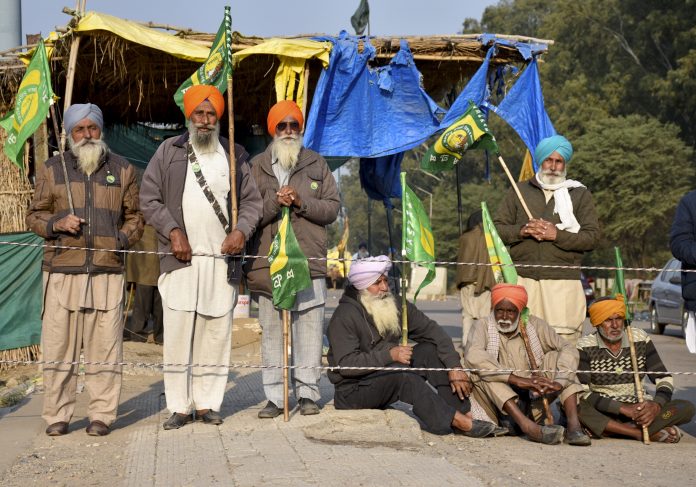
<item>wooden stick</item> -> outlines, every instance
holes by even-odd
[[[231,209],[232,213],[231,218],[231,230],[235,229],[237,224],[238,211],[237,198],[236,171],[236,157],[234,139],[234,119],[233,96],[233,80],[230,72],[227,78],[228,112],[229,133],[230,174],[230,187]]]
[[[627,324],[626,329],[626,333],[628,339],[635,386],[637,398],[639,403],[644,403],[643,387],[642,386],[638,368],[636,351],[631,326]],[[643,443],[649,446],[650,442],[648,427],[644,425],[642,428]]]
[[[310,69],[309,64],[309,60],[305,61],[304,78],[303,86],[302,111],[302,115],[304,120],[306,120],[307,107],[308,99],[309,85]]]
[[[534,218],[533,217],[518,187],[505,162],[500,154],[498,154],[498,159],[506,174],[510,181],[512,186],[516,193],[522,205],[525,212],[530,220]]]
[[[289,310],[282,310],[283,332],[283,381],[284,391],[283,395],[284,399],[284,405],[283,409],[284,417],[284,422],[289,422],[289,371],[288,367],[289,363],[289,353],[288,355],[289,343],[290,314]]]
[[[401,284],[402,312],[402,335],[401,346],[407,346],[408,342],[408,329],[407,308],[407,304],[405,282],[404,272],[402,272],[401,279]]]
[[[126,298],[126,305],[124,309],[123,323],[125,329],[125,327],[127,320],[127,316],[130,309],[130,307],[132,303],[135,284],[136,283],[130,283],[129,290],[129,291]]]
[[[66,165],[64,157],[64,152],[63,147],[61,143],[58,143],[58,148],[64,179],[67,195],[70,213],[74,215],[75,213],[73,201],[71,192],[70,183],[68,176]],[[50,108],[51,117],[55,134],[57,139],[59,136],[59,131],[54,105],[55,104],[51,103]]]
[[[66,82],[63,113],[71,106],[77,58],[81,37],[76,35],[75,36],[71,45]],[[64,148],[66,135],[64,131],[60,134],[59,148]],[[58,134],[56,134],[57,138]]]
[[[524,342],[525,348],[530,364],[531,369],[537,369],[536,361],[534,357],[526,330],[526,323],[522,323],[522,319],[520,316],[520,322],[519,326],[520,332]],[[542,401],[545,414],[545,419],[544,421],[546,425],[553,425],[554,423],[553,416],[550,410],[548,399],[546,396],[542,395]]]

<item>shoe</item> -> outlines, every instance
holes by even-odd
[[[501,426],[497,426],[495,430],[493,432],[491,436],[496,437],[500,437],[508,435],[510,432],[508,428],[506,427]]]
[[[460,433],[466,436],[474,438],[482,438],[493,435],[499,427],[495,424],[487,421],[477,420],[473,420],[471,429],[467,431],[455,430],[455,432]]]
[[[565,428],[559,425],[551,425],[547,426],[541,426],[542,437],[539,439],[532,438],[531,436],[527,435],[527,439],[533,442],[537,442],[543,444],[554,445],[562,442],[564,436]]]
[[[299,402],[300,414],[303,415],[314,415],[319,414],[320,410],[319,406],[312,400],[307,398],[300,398]]]
[[[48,436],[60,436],[64,435],[68,433],[68,422],[57,422],[48,426],[45,432]]]
[[[218,412],[212,410],[208,410],[205,414],[200,414],[197,410],[195,418],[196,421],[201,421],[207,424],[218,425],[222,424],[223,420],[221,416]]]
[[[163,429],[167,430],[178,429],[183,426],[192,422],[193,420],[193,414],[186,414],[174,413],[168,420],[163,423]]]
[[[566,433],[564,442],[570,445],[577,446],[591,446],[591,441],[590,437],[581,430],[576,430],[574,431],[567,431]]]
[[[258,412],[258,418],[263,419],[271,419],[277,417],[284,411],[271,401],[269,401],[263,409]]]
[[[97,420],[92,421],[86,429],[87,434],[91,436],[107,436],[110,432],[109,426],[102,422]]]

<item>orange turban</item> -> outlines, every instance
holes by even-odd
[[[213,106],[216,112],[218,118],[220,118],[224,112],[225,106],[223,95],[221,93],[217,88],[211,85],[203,85],[200,84],[192,86],[185,91],[183,98],[184,108],[184,113],[187,120],[195,108],[199,106],[203,101],[208,100]]]
[[[510,284],[496,284],[491,290],[492,307],[493,307],[503,300],[509,300],[520,312],[526,307],[528,300],[528,295],[526,290],[523,286]]]
[[[617,294],[615,298],[601,298],[593,303],[589,308],[589,312],[591,324],[596,327],[600,325],[612,315],[617,314],[622,318],[626,318],[625,309],[625,304],[623,295]]]
[[[302,130],[304,120],[300,109],[294,101],[288,100],[277,102],[270,110],[267,119],[267,128],[270,135],[275,137],[276,133],[276,126],[287,116],[293,116],[299,123]]]

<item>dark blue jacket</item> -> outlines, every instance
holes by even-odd
[[[696,191],[691,191],[682,198],[678,205],[670,234],[670,246],[672,254],[682,262],[682,270],[696,270]],[[685,308],[691,311],[696,311],[696,272],[682,272],[682,293],[685,303]]]

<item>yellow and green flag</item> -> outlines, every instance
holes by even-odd
[[[475,104],[470,103],[469,107],[463,115],[443,132],[432,147],[427,150],[421,161],[421,168],[433,172],[448,170],[452,170],[466,150],[473,149],[482,149],[495,152],[499,151],[495,138],[490,132],[484,115]]]
[[[613,294],[620,294],[624,297],[626,318],[629,323],[633,320],[633,317],[629,307],[629,298],[626,293],[625,283],[621,251],[619,247],[614,247],[616,263],[615,279],[613,289]]]
[[[312,285],[307,259],[300,248],[290,222],[289,207],[283,207],[281,223],[269,250],[268,259],[270,266],[270,274],[272,286],[273,300],[274,307],[287,310],[292,309],[298,292],[307,288]]]
[[[230,6],[226,6],[223,20],[218,30],[207,59],[178,89],[173,97],[175,102],[183,112],[184,108],[183,103],[183,97],[186,90],[192,86],[200,84],[213,85],[223,94],[227,88],[227,77],[232,75],[231,52],[231,44],[232,40]]]
[[[486,202],[481,203],[483,222],[483,226],[486,243],[494,276],[496,283],[500,283],[517,284],[518,276],[509,253],[505,245],[499,235],[494,225],[487,207]]]
[[[4,151],[9,159],[22,168],[22,158],[25,142],[37,129],[47,116],[50,106],[53,102],[54,94],[52,90],[48,60],[43,40],[41,39],[29,64],[21,83],[16,97],[14,109],[4,118],[0,120],[0,124],[7,133],[7,137],[4,146]]]
[[[433,235],[429,219],[420,200],[406,184],[406,173],[402,171],[401,176],[403,221],[402,226],[402,247],[404,256],[409,260],[427,268],[428,273],[415,292],[414,301],[422,288],[431,282],[435,276],[435,248]]]

